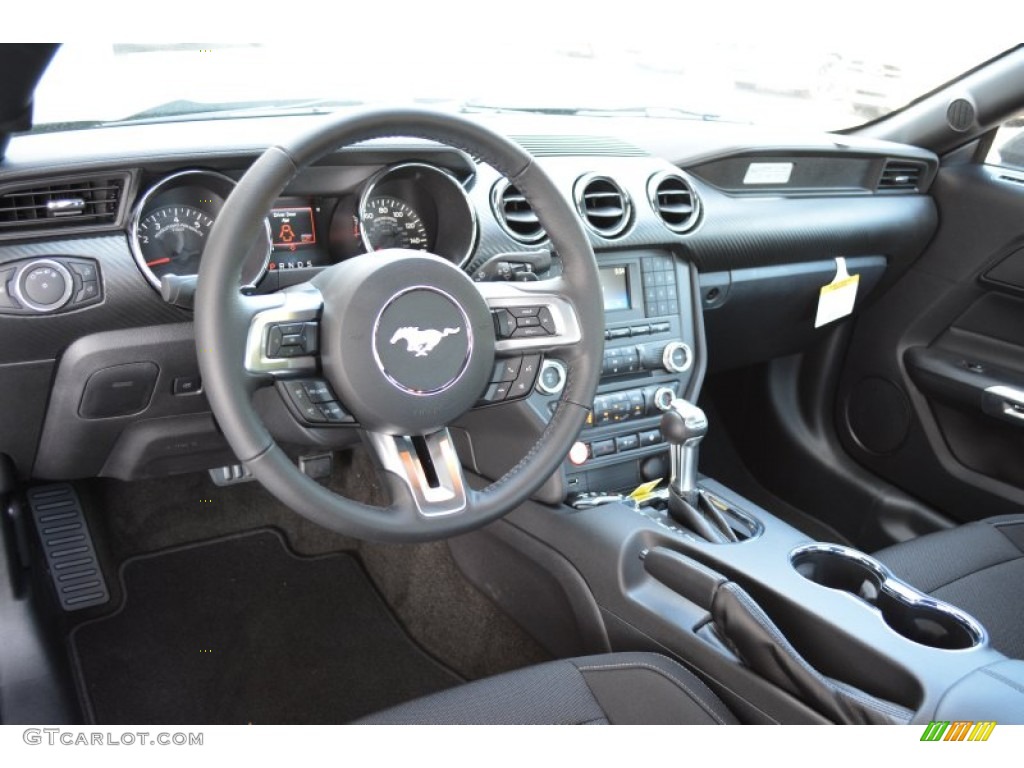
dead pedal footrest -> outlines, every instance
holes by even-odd
[[[32,488],[26,494],[38,534],[44,550],[49,571],[62,608],[67,612],[105,604],[110,598],[103,573],[98,562],[89,530],[79,500],[72,486],[68,484],[53,484]]]

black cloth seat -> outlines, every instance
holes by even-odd
[[[356,724],[502,724],[525,725],[556,724],[734,724],[738,721],[720,699],[701,681],[679,664],[664,656],[651,653],[614,653],[550,662],[477,681],[409,702],[360,720]]]
[[[1024,515],[1007,515],[967,524],[954,529],[929,534],[879,551],[874,556],[886,565],[901,579],[929,594],[963,609],[979,620],[989,633],[990,645],[1009,657],[1024,660],[1024,522]]]

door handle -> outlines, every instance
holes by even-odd
[[[987,387],[983,393],[982,408],[986,413],[1012,421],[1024,423],[1024,390],[1001,385]]]

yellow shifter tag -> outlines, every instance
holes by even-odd
[[[850,275],[847,270],[845,259],[841,257],[836,257],[837,273],[832,282],[820,289],[815,325],[817,328],[851,314],[853,310],[859,284],[859,275]]]
[[[653,497],[653,492],[661,482],[661,478],[641,484],[632,491],[628,498],[638,503],[642,503]]]

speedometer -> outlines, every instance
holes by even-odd
[[[360,213],[362,238],[367,251],[373,251],[391,248],[400,248],[425,251],[429,247],[427,231],[420,215],[409,205],[396,197],[388,196],[374,196],[365,201]]]

